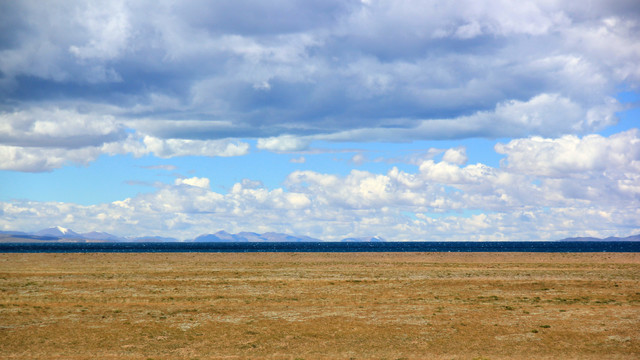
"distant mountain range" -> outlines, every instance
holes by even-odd
[[[70,229],[58,226],[31,233],[16,231],[0,231],[0,242],[123,242],[176,242],[181,240],[168,237],[148,236],[129,238],[120,237],[104,232],[94,231],[86,233],[77,233]],[[210,234],[203,234],[193,239],[183,240],[187,242],[321,242],[322,240],[306,236],[296,236],[288,234],[269,232],[261,234],[252,232],[243,232],[232,234],[225,231],[220,231]],[[640,241],[640,234],[627,237],[609,237],[604,239],[591,237],[575,237],[562,239],[558,241]],[[343,238],[340,242],[386,242],[383,238],[376,236],[371,237],[359,237]]]
[[[21,232],[15,231],[0,231],[0,242],[175,242],[179,239],[166,237],[148,236],[133,238],[128,238],[120,237],[104,232],[95,231],[86,233],[77,233],[70,229],[58,226],[45,229],[32,233]],[[321,242],[322,240],[306,236],[297,236],[281,233],[269,232],[262,234],[251,232],[241,232],[236,234],[232,234],[225,231],[219,231],[212,234],[204,234],[192,239],[185,240],[185,242]],[[340,241],[343,242],[381,242],[386,241],[379,237],[375,236],[373,237],[347,238]]]
[[[640,234],[636,234],[638,235],[634,235],[622,238],[618,237],[597,238],[593,237],[578,237],[566,238],[559,241],[640,241]]]
[[[127,238],[121,237],[104,232],[94,231],[86,233],[77,233],[70,229],[57,226],[56,227],[44,229],[33,233],[29,233],[16,231],[0,231],[0,242],[90,242],[174,242],[180,240],[173,238],[148,236],[136,238]]]
[[[214,234],[201,235],[192,240],[195,242],[318,242],[322,240],[306,236],[295,236],[286,234],[270,232],[261,234],[250,232],[241,232],[237,234],[231,234],[225,231],[220,231]]]

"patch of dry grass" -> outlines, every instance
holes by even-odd
[[[370,358],[497,359],[526,358],[637,359],[640,355],[640,254],[418,253],[366,253],[344,254],[266,253],[255,254],[180,253],[176,254],[0,254],[0,357],[6,359],[138,359],[281,358],[285,359],[344,358]]]

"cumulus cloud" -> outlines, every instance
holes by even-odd
[[[463,146],[458,148],[454,148],[446,150],[443,156],[442,160],[446,162],[459,165],[463,165],[467,162],[468,158],[466,154],[466,150]]]
[[[210,184],[210,183],[209,179],[205,178],[193,177],[191,178],[180,178],[175,180],[175,184],[178,185],[186,185],[203,188],[205,189],[209,188]]]
[[[598,135],[591,135],[581,138],[574,136],[566,136],[555,139],[548,139],[537,137],[513,140],[506,144],[496,144],[496,152],[508,155],[502,162],[506,171],[530,175],[540,179],[548,195],[563,198],[569,197],[602,204],[607,203],[613,205],[618,204],[623,205],[637,200],[640,195],[640,189],[637,185],[640,181],[640,140],[638,130],[634,129],[606,137]]]
[[[380,235],[391,240],[517,240],[556,239],[583,233],[588,228],[592,236],[629,235],[640,230],[640,201],[638,145],[640,138],[637,131],[628,131],[607,137],[559,138],[554,140],[537,138],[523,139],[495,147],[507,155],[506,161],[499,167],[458,162],[425,160],[415,172],[403,171],[395,167],[384,173],[354,170],[344,176],[307,170],[290,172],[281,188],[269,189],[258,181],[246,179],[233,185],[226,194],[210,190],[210,179],[198,177],[176,179],[175,183],[158,186],[155,191],[112,203],[86,206],[72,204],[17,201],[1,203],[0,227],[34,229],[52,224],[64,224],[78,231],[95,229],[114,230],[125,236],[143,233],[190,238],[214,229],[276,231],[308,235],[328,240],[364,233]],[[459,156],[461,148],[452,148],[443,152]],[[74,214],[74,221],[64,222],[68,213]],[[581,152],[581,156],[571,160],[574,151]]]
[[[574,135],[569,135],[554,139],[538,137],[523,139],[515,139],[506,144],[498,144],[494,147],[498,153],[507,155],[504,164],[507,169],[516,172],[547,177],[568,177],[576,175],[588,175],[596,173],[616,173],[621,170],[626,171],[633,170],[640,174],[640,142],[638,129],[633,129],[607,137],[596,135],[590,135],[580,138]]]

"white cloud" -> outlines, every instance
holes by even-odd
[[[205,178],[193,177],[191,178],[179,178],[175,180],[175,184],[177,185],[181,185],[183,184],[196,187],[207,189],[210,187],[210,182],[208,178]]]
[[[8,146],[0,145],[0,169],[27,172],[36,172],[49,171],[62,166],[68,163],[75,162],[85,164],[96,159],[100,153],[99,149],[93,148],[87,148],[70,150],[62,149],[30,148],[24,148],[13,146]]]
[[[257,146],[258,149],[273,151],[278,152],[292,152],[301,151],[307,149],[309,144],[309,141],[300,137],[289,135],[283,135],[276,137],[264,138],[258,139]]]
[[[49,171],[73,163],[86,165],[104,154],[131,154],[137,157],[150,153],[163,158],[182,156],[240,156],[249,153],[249,144],[240,141],[226,140],[211,140],[165,139],[128,131],[123,118],[104,114],[97,111],[83,113],[74,107],[65,107],[49,106],[31,108],[0,113],[0,169],[33,172]]]
[[[52,107],[32,107],[28,109],[0,113],[0,143],[17,146],[75,148],[92,145],[99,146],[107,142],[119,141],[126,138],[123,126],[112,116],[99,113],[83,113],[70,109],[51,106]]]
[[[247,143],[224,140],[198,140],[176,139],[162,139],[149,136],[145,136],[143,140],[147,150],[162,158],[169,158],[179,156],[219,156],[224,157],[244,155],[248,153],[249,147]]]
[[[463,146],[458,148],[454,148],[446,150],[443,156],[442,160],[446,162],[458,165],[463,165],[467,162],[468,158],[466,154],[466,150]]]
[[[538,176],[563,178],[576,176],[590,176],[594,174],[626,172],[636,172],[640,174],[640,136],[637,128],[607,137],[596,135],[589,135],[582,138],[573,135],[569,135],[555,139],[536,137],[513,140],[506,144],[498,144],[494,147],[498,153],[507,155],[505,165],[510,171]]]
[[[67,165],[78,164],[87,165],[91,162],[96,160],[100,155],[132,154],[135,156],[141,156],[147,152],[135,136],[129,135],[124,140],[102,143],[99,139],[98,144],[71,148],[49,147],[33,147],[9,146],[0,144],[0,169],[5,170],[28,172],[37,172],[50,171]]]
[[[450,184],[457,184],[462,182],[466,182],[465,175],[462,169],[455,165],[447,162],[441,162],[437,163],[432,160],[427,160],[420,165],[420,172],[428,179],[439,183]]]
[[[548,139],[537,137],[513,140],[506,144],[496,144],[496,152],[508,155],[502,164],[506,171],[524,174],[540,179],[544,191],[547,197],[579,199],[591,203],[617,205],[623,208],[634,204],[640,194],[640,189],[636,184],[640,183],[640,140],[637,129],[634,129],[606,137],[598,135],[591,135],[580,138],[573,136],[566,136],[556,139]]]

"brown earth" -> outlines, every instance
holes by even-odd
[[[298,359],[332,358],[431,359],[640,359],[640,254],[424,253],[354,253],[350,254],[276,253],[224,254],[205,253],[182,253],[174,254],[0,254],[0,359],[233,359],[256,358]]]

